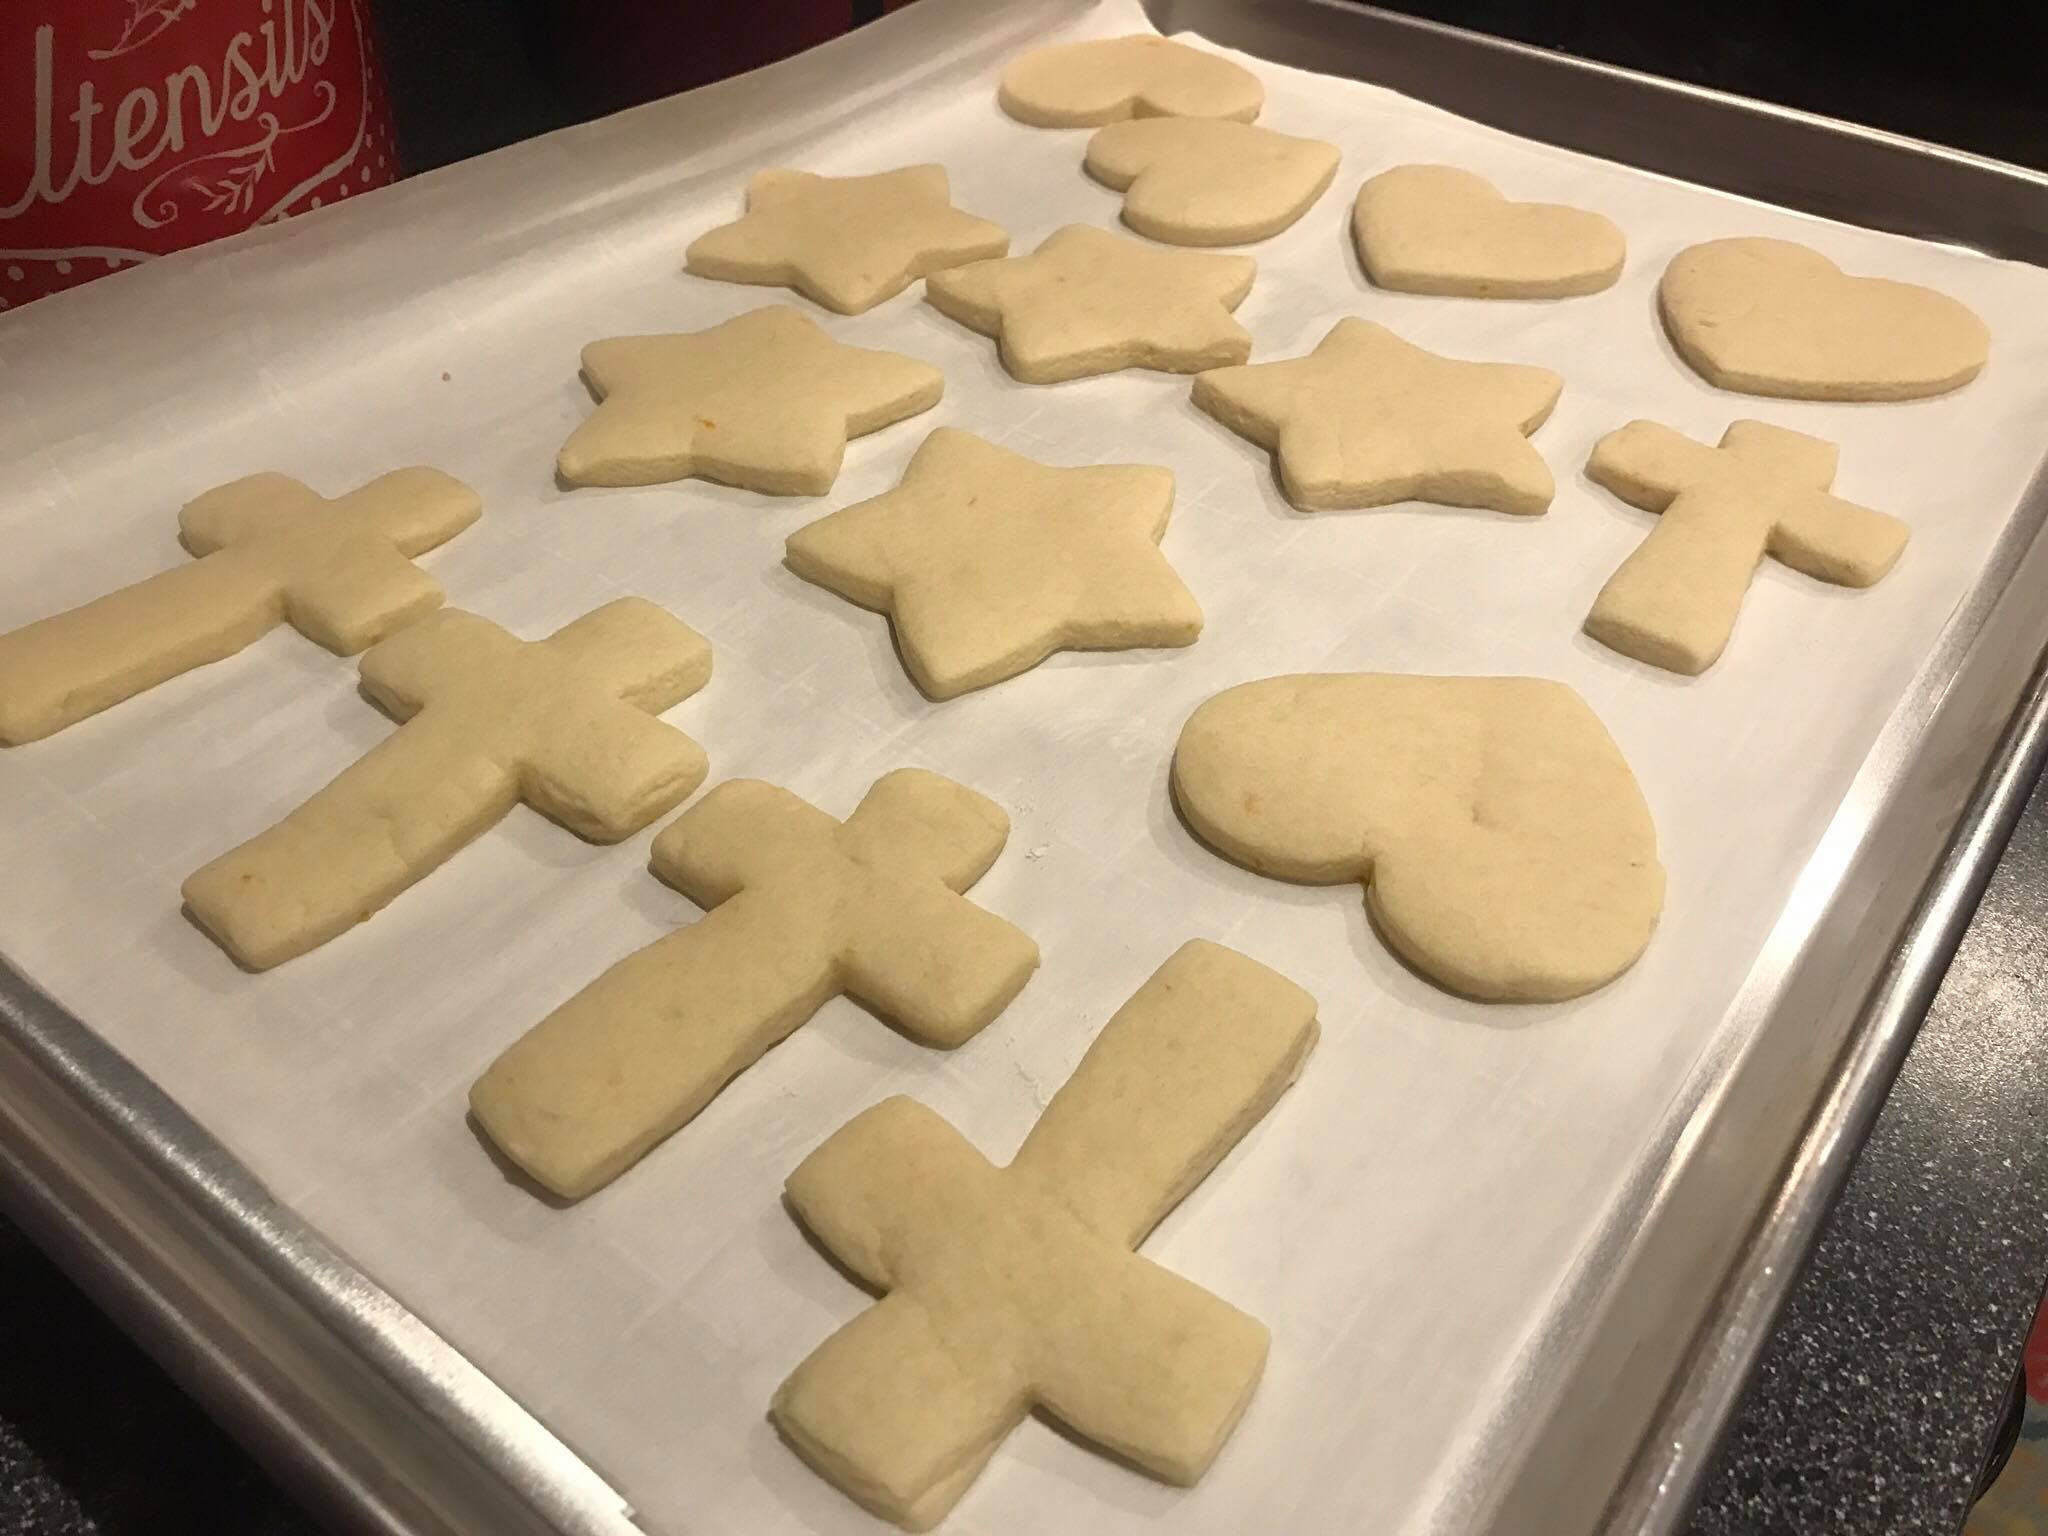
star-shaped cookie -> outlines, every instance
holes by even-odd
[[[687,248],[686,267],[692,273],[719,280],[792,287],[827,308],[846,314],[860,313],[903,291],[912,281],[940,269],[1005,254],[1010,236],[997,225],[954,208],[944,167],[928,163],[867,176],[830,177],[777,167],[759,172],[748,183],[746,216],[703,234]]]
[[[942,396],[943,376],[931,365],[892,352],[857,348],[834,341],[808,317],[784,305],[757,309],[699,333],[606,338],[583,348],[582,369],[601,404],[559,450],[557,472],[568,485],[643,486],[696,475],[768,494],[816,496],[831,489],[848,441],[930,408]]]
[[[1283,491],[1293,504],[1305,510],[1368,507],[1412,499],[1526,515],[1545,512],[1554,493],[1553,475],[1526,438],[1548,417],[1563,387],[1559,375],[1534,366],[1458,361],[1427,352],[1374,323],[1346,317],[1304,358],[1203,372],[1194,382],[1194,402],[1240,435],[1274,452]]]
[[[933,699],[946,699],[1027,671],[1057,650],[1183,646],[1195,642],[1203,623],[1201,610],[1157,546],[1168,520],[1175,483],[1171,471],[1149,465],[1044,466],[963,431],[941,427],[924,440],[896,489],[823,517],[788,538],[786,561],[797,574],[863,606],[891,614],[903,660],[917,685]]]
[[[1022,383],[1049,383],[1137,367],[1187,374],[1243,361],[1250,355],[1250,335],[1230,315],[1250,289],[1257,267],[1249,256],[1165,250],[1090,226],[1072,225],[1056,231],[1029,256],[979,262],[932,275],[926,285],[927,302],[971,328],[997,338],[1005,368]]]

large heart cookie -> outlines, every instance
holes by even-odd
[[[1823,255],[1798,243],[1766,238],[1730,238],[1691,246],[1672,260],[1659,286],[1664,325],[1679,353],[1708,381],[1724,389],[1769,396],[1840,401],[1908,400],[1944,394],[1973,379],[1988,359],[1989,333],[1980,318],[1961,303],[1937,291],[1910,283],[1847,275]]]
[[[1097,126],[1127,118],[1150,116],[1216,117],[1248,122],[1256,118],[1263,104],[1263,89],[1257,77],[1228,59],[1150,33],[1043,47],[1024,54],[1006,68],[999,86],[999,103],[1013,117],[1031,125],[1051,127]]]
[[[1373,177],[1360,189],[1354,208],[1353,227],[1360,260],[1378,287],[1414,293],[1489,298],[1563,297],[1592,293],[1613,285],[1622,270],[1626,244],[1621,229],[1601,214],[1562,205],[1508,201],[1485,177],[1447,165],[1402,165]]]
[[[1091,137],[1084,162],[1089,173],[1107,186],[1127,191],[1121,218],[1138,232],[1167,243],[1196,246],[1238,243],[1268,238],[1293,224],[1328,187],[1338,165],[1339,151],[1329,143],[1287,135],[1229,119],[1143,118],[1108,124]]]
[[[1665,883],[1650,815],[1632,773],[1605,728],[1577,693],[1561,683],[1529,678],[1435,677],[1360,673],[1280,676],[1227,689],[1197,708],[1182,731],[1172,768],[1176,799],[1192,828],[1221,853],[1265,875],[1308,883],[1362,882],[1379,932],[1417,971],[1450,990],[1487,1000],[1560,1000],[1586,993],[1616,976],[1642,954],[1662,906]]]

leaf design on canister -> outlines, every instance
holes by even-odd
[[[145,45],[196,8],[197,0],[129,0],[130,14],[114,44],[110,48],[89,50],[88,57],[94,60],[105,60],[121,56]]]

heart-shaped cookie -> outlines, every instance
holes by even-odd
[[[1008,65],[999,85],[999,103],[1011,116],[1031,125],[1051,127],[1096,126],[1132,117],[1157,116],[1214,117],[1250,122],[1263,106],[1263,88],[1257,77],[1230,60],[1151,33],[1040,47]]]
[[[1988,359],[1989,333],[1979,316],[1959,302],[1930,288],[1892,280],[1848,275],[1822,254],[1795,242],[1754,237],[1713,240],[1681,251],[1668,266],[1658,291],[1665,326],[1677,350],[1707,381],[1725,389],[1766,396],[1839,401],[1898,401],[1942,395],[1973,379]]]
[[[1221,853],[1263,874],[1308,883],[1363,882],[1379,933],[1414,968],[1446,989],[1487,1000],[1562,1000],[1591,991],[1633,964],[1647,944],[1665,896],[1654,828],[1635,778],[1599,719],[1571,687],[1547,680],[1350,673],[1273,677],[1228,689],[1199,706],[1181,732],[1171,775],[1177,802],[1194,830]]]
[[[1611,286],[1619,277],[1626,253],[1622,231],[1604,215],[1563,205],[1508,201],[1484,176],[1446,165],[1405,165],[1383,172],[1364,183],[1354,204],[1353,233],[1361,261],[1375,286],[1404,292],[1484,298],[1540,298],[1584,295]]]
[[[1261,240],[1290,227],[1331,184],[1340,156],[1335,146],[1227,119],[1151,117],[1110,123],[1089,140],[1084,166],[1098,181],[1127,193],[1121,215],[1126,225],[1154,239],[1179,245],[1206,246]]]

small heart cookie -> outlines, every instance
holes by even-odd
[[[1170,244],[1206,246],[1262,240],[1291,226],[1331,184],[1340,156],[1335,146],[1226,119],[1144,118],[1108,124],[1091,137],[1084,162],[1088,172],[1106,185],[1126,192],[1122,220],[1137,232]]]
[[[1563,205],[1509,201],[1484,176],[1446,165],[1405,165],[1383,172],[1364,183],[1354,205],[1353,228],[1358,254],[1372,282],[1382,288],[1413,293],[1486,298],[1543,298],[1585,295],[1610,287],[1621,274],[1626,242],[1620,229],[1604,215]]]
[[[1173,116],[1254,120],[1263,106],[1263,88],[1256,76],[1231,61],[1152,33],[1042,47],[1020,57],[1007,67],[999,84],[999,103],[1009,115],[1030,125],[1050,127],[1096,126],[1132,117]]]
[[[1837,401],[1899,401],[1942,395],[1972,380],[1988,360],[1989,332],[1981,319],[1963,304],[1933,289],[1893,280],[1850,276],[1823,255],[1795,242],[1753,237],[1716,240],[1689,247],[1672,260],[1659,286],[1660,307],[1672,343],[1691,366],[1711,383],[1725,389],[1766,396]]]

